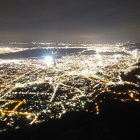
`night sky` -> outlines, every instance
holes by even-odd
[[[134,41],[140,41],[140,8],[139,0],[130,0],[132,1],[126,0],[0,0],[0,41],[61,41],[91,41],[100,42],[129,41],[127,40]]]

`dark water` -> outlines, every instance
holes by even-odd
[[[98,54],[103,55],[116,55],[114,54],[120,55],[118,54],[123,55],[129,55],[127,53],[123,52],[111,52],[107,51],[109,52],[101,52]],[[85,50],[87,51],[83,51],[81,54],[85,55],[89,55],[96,54],[96,51],[94,50]]]
[[[76,54],[89,55],[95,55],[96,53],[96,51],[92,50],[86,50],[86,48],[72,48],[62,49],[64,48],[60,49],[42,49],[38,48],[40,49],[35,49],[22,51],[13,53],[1,54],[0,55],[0,59],[14,59],[29,58],[39,58],[43,57],[47,55],[53,54],[54,55],[58,58],[62,57],[63,56]],[[116,54],[129,55],[124,52],[100,52],[101,55],[112,55]]]
[[[104,55],[117,55],[115,54],[120,55],[118,54],[123,55],[129,55],[127,53],[123,52],[102,52],[99,54]]]
[[[28,48],[31,50],[27,50],[13,53],[4,54],[0,54],[0,59],[13,59],[30,58],[39,58],[43,57],[47,55],[53,54],[58,58],[62,57],[63,56],[77,54],[88,55],[92,55],[96,54],[96,51],[94,50],[88,50],[85,48],[70,48],[74,45],[68,46],[70,47],[65,49],[60,47],[65,47],[61,45],[59,45],[56,43],[53,44],[47,44],[43,45],[39,44],[0,44],[0,48],[6,48],[4,47],[15,48]],[[128,55],[127,53],[123,52],[100,52],[101,55],[113,55],[115,54]],[[55,47],[53,46],[58,47],[58,49],[54,48],[53,50],[53,48],[49,49],[48,47]],[[38,47],[40,48],[37,48]],[[42,47],[44,48],[41,48]]]
[[[77,54],[86,49],[81,49],[77,48],[73,49],[74,48],[69,48],[67,49],[39,49],[27,50],[14,53],[2,54],[0,54],[0,58],[3,59],[12,59],[27,58],[39,58],[45,56],[49,54],[53,54],[57,56],[58,57],[64,56],[67,55]]]

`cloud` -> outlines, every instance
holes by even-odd
[[[131,34],[133,34],[133,39],[140,35],[138,28],[140,28],[140,14],[139,7],[135,0],[132,2],[128,1],[116,0],[91,0],[40,0],[2,0],[0,7],[0,30],[1,40],[5,38],[17,39],[25,40],[26,39],[37,39],[46,38],[59,40],[60,39],[84,39],[84,38],[88,40],[93,38],[96,39],[103,39],[110,40],[116,38],[121,38],[123,39],[131,37]],[[137,25],[137,31],[135,28]]]

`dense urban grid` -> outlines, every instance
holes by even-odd
[[[30,125],[40,123],[48,120],[54,118],[61,118],[62,115],[69,111],[78,111],[82,110],[94,112],[99,115],[100,109],[99,104],[103,102],[105,96],[101,96],[108,93],[115,100],[119,100],[123,102],[140,102],[140,75],[139,56],[140,52],[139,49],[131,49],[121,44],[114,45],[104,44],[77,44],[79,45],[71,44],[61,44],[60,43],[61,47],[55,46],[52,43],[50,47],[45,47],[45,45],[50,45],[45,43],[40,43],[41,47],[27,48],[1,48],[0,53],[13,53],[21,51],[30,50],[42,49],[43,51],[47,50],[52,53],[50,53],[45,56],[37,58],[2,59],[0,59],[0,121],[1,125],[0,132],[7,131],[8,128],[20,129],[20,123],[24,121],[24,125]],[[70,52],[71,49],[81,49],[81,51],[74,53],[70,53],[62,55],[58,51],[62,49]],[[87,103],[93,103],[93,108],[90,110],[86,108]]]

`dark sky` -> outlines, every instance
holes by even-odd
[[[116,41],[128,41],[126,40],[135,41],[140,41],[140,17],[139,0],[130,0],[132,1],[126,0],[0,0],[0,41],[33,41],[37,40],[44,41],[60,41],[64,40],[69,41],[103,41],[107,42],[107,41],[111,42]]]

